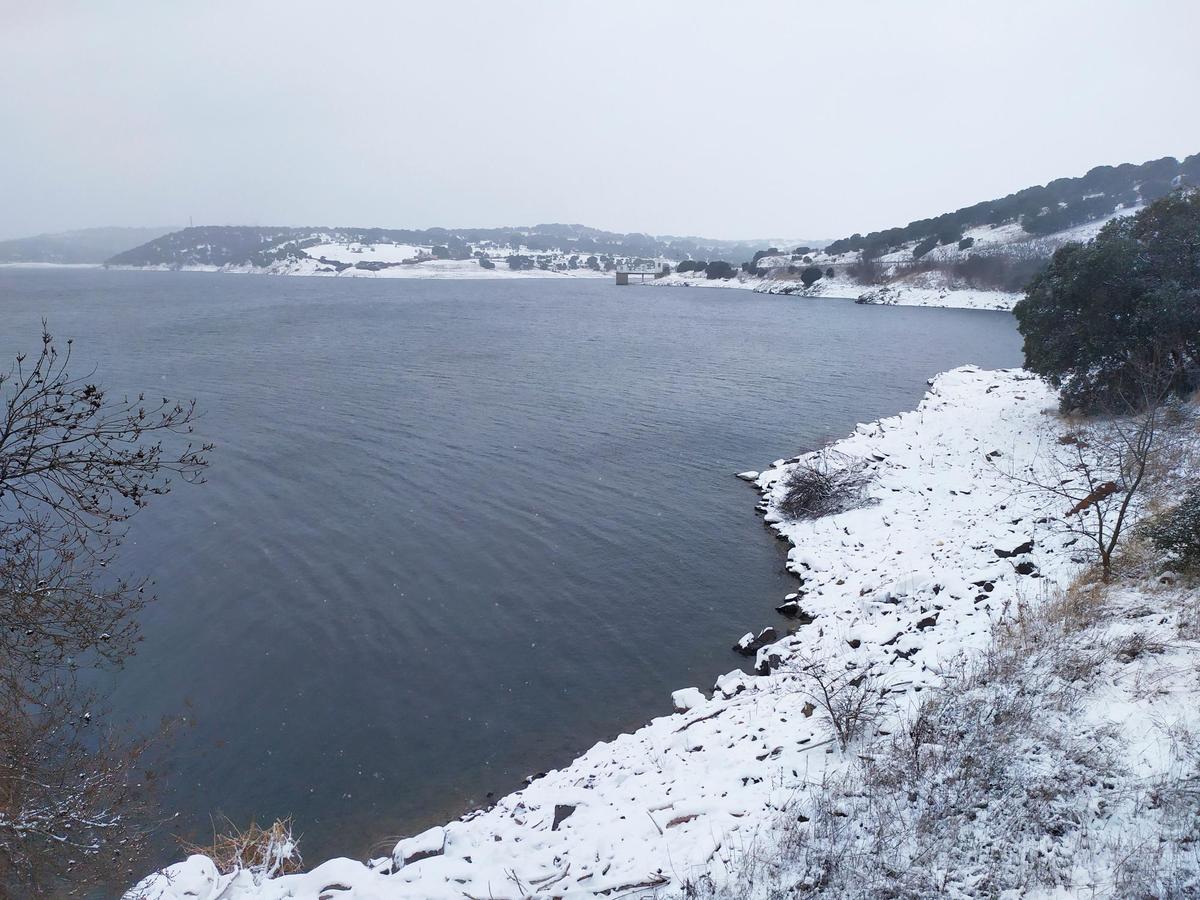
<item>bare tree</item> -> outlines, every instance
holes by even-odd
[[[132,878],[150,832],[151,773],[144,770],[143,758],[152,742],[151,737],[131,740],[115,727],[105,726],[96,695],[80,690],[71,677],[59,673],[39,681],[6,677],[0,704],[0,896],[24,896],[46,892],[58,895],[85,893],[99,885]]]
[[[190,434],[196,415],[195,400],[185,404],[168,400],[148,403],[144,395],[113,400],[89,378],[74,378],[69,372],[72,341],[68,340],[66,353],[60,354],[43,322],[42,347],[32,366],[26,366],[26,355],[18,355],[9,373],[0,375],[0,388],[5,390],[4,418],[0,425],[0,514],[8,526],[56,533],[60,540],[72,542],[99,559],[121,539],[118,527],[153,496],[168,493],[172,472],[192,482],[200,479],[211,446],[187,444],[170,452],[162,445],[165,435]]]
[[[1026,471],[1004,473],[1030,489],[1065,501],[1062,520],[1067,530],[1083,539],[1095,552],[1105,582],[1112,580],[1114,555],[1137,512],[1154,471],[1167,467],[1178,444],[1177,435],[1169,423],[1175,415],[1174,403],[1169,402],[1164,380],[1148,370],[1140,379],[1139,397],[1122,396],[1120,403],[1136,412],[1126,415],[1107,415],[1078,421]]]
[[[99,873],[120,874],[142,844],[143,830],[134,809],[144,795],[144,782],[138,771],[147,743],[127,741],[100,724],[96,697],[78,688],[74,674],[82,665],[119,664],[134,648],[139,634],[134,615],[146,603],[145,581],[124,581],[108,574],[131,516],[171,488],[171,475],[188,482],[201,482],[211,445],[188,441],[197,415],[194,402],[147,402],[144,396],[112,398],[89,377],[70,375],[71,341],[61,354],[44,324],[40,351],[31,364],[22,354],[0,378],[0,697],[0,892],[28,893],[84,885]]]
[[[816,707],[826,714],[831,732],[839,747],[844,750],[878,721],[882,712],[883,699],[889,691],[871,666],[860,668],[847,668],[834,673],[822,660],[800,656],[791,669],[800,679],[804,693]]]

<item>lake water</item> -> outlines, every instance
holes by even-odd
[[[197,398],[206,413],[200,431],[218,444],[206,486],[180,488],[139,516],[120,559],[123,569],[155,578],[159,600],[143,616],[145,642],[124,671],[112,679],[114,720],[139,728],[165,714],[188,717],[171,744],[162,801],[181,832],[208,829],[210,814],[240,822],[294,814],[308,860],[391,848],[386,839],[447,819],[519,786],[524,775],[562,765],[592,744],[669,711],[672,689],[700,686],[744,662],[728,648],[744,632],[782,623],[772,609],[795,584],[783,570],[785,551],[755,515],[756,493],[732,475],[817,446],[863,422],[914,407],[933,373],[961,364],[1018,366],[1020,340],[1007,313],[880,307],[718,290],[654,289],[581,280],[470,281],[338,280],[175,273],[0,269],[0,353],[35,349],[41,316],[59,337],[74,337],[79,372],[93,364],[106,387]]]

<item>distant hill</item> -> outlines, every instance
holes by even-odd
[[[1171,156],[1137,165],[1099,166],[1079,177],[1064,178],[903,226],[835,240],[821,249],[783,246],[758,252],[735,272],[727,266],[681,264],[674,276],[655,282],[660,285],[710,283],[754,289],[761,292],[857,298],[860,302],[1011,308],[1032,277],[1043,269],[1054,252],[1068,242],[1084,242],[1094,237],[1108,220],[1134,213],[1175,188],[1200,187],[1200,153],[1179,161]]]
[[[445,260],[498,262],[503,267],[558,270],[591,268],[601,270],[621,265],[649,265],[661,260],[720,257],[730,259],[748,258],[764,243],[760,241],[725,241],[700,238],[611,232],[576,224],[540,224],[499,228],[457,228],[399,229],[342,227],[291,227],[195,226],[164,235],[108,258],[110,265],[141,267],[208,267],[287,272],[303,274],[361,268],[377,271],[392,267],[413,266]]]
[[[170,231],[169,227],[148,228],[130,227],[97,227],[0,241],[0,263],[100,264],[116,254],[155,239]]]
[[[868,257],[882,255],[910,243],[932,242],[930,248],[960,241],[968,229],[1001,226],[1018,222],[1024,232],[1032,236],[1044,236],[1105,218],[1117,211],[1148,203],[1164,195],[1183,179],[1200,186],[1200,154],[1193,154],[1181,162],[1170,156],[1136,165],[1097,166],[1080,177],[1059,178],[1045,185],[1026,188],[998,199],[985,201],[931,218],[914,221],[905,226],[852,236],[831,242],[825,249],[830,256],[856,250]]]

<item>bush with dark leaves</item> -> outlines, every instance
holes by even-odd
[[[1180,567],[1193,572],[1200,572],[1200,485],[1195,485],[1188,490],[1179,504],[1154,518],[1143,527],[1143,534],[1159,552],[1172,558]]]

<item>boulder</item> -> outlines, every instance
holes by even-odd
[[[1033,551],[1034,545],[1033,540],[1029,540],[1008,551],[998,548],[993,548],[997,557],[1006,558],[1028,554]]]
[[[804,611],[798,600],[788,600],[776,607],[776,611],[783,615],[796,620],[802,625],[807,625],[814,621],[815,617]]]
[[[554,815],[551,830],[557,831],[561,823],[571,815],[576,809],[576,805],[566,804],[556,804],[554,808]]]
[[[399,869],[406,865],[412,864],[444,853],[446,837],[445,828],[441,826],[435,826],[413,837],[404,839],[396,844],[392,853],[394,868]]]
[[[671,696],[674,709],[678,712],[684,712],[703,704],[707,699],[701,691],[694,687],[690,687],[673,692]]]
[[[747,674],[741,670],[734,670],[717,678],[713,689],[727,699],[747,689],[749,680]]]
[[[761,676],[769,675],[772,671],[779,668],[782,663],[782,655],[777,651],[769,647],[764,647],[758,651],[754,669],[755,674]]]
[[[735,651],[745,656],[755,655],[760,648],[778,640],[778,634],[773,627],[769,626],[761,630],[756,638],[751,632],[743,636],[733,647]]]

